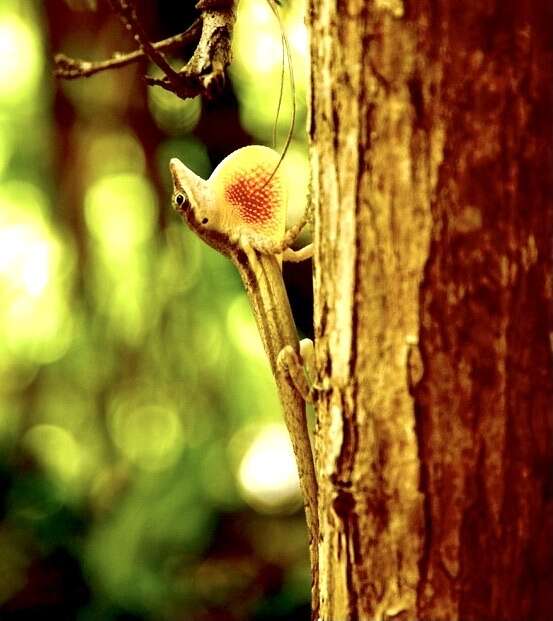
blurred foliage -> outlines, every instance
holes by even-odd
[[[182,101],[164,90],[144,88],[139,66],[74,82],[55,83],[51,77],[51,59],[55,50],[94,60],[133,45],[105,3],[75,1],[1,0],[0,15],[0,493],[0,619],[76,619],[80,621],[127,619],[186,620],[296,619],[307,615],[309,592],[307,537],[299,503],[296,473],[271,376],[242,286],[230,263],[199,242],[171,212],[167,161],[175,154],[205,178],[224,154],[249,142],[270,144],[280,87],[282,52],[279,26],[264,0],[241,0],[234,44],[236,61],[222,102]],[[304,130],[307,50],[302,1],[286,2],[281,11],[294,56],[299,117],[287,161],[296,219],[304,209],[307,169]],[[160,2],[141,5],[148,31],[164,37],[186,27],[194,15],[173,14],[175,3]],[[278,144],[283,144],[290,120],[290,93],[286,89],[278,126]]]

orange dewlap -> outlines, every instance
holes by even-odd
[[[271,177],[279,161],[279,154],[266,147],[255,145],[237,150],[223,160],[213,173],[212,178],[216,192],[218,208],[226,211],[228,224],[232,227],[245,226],[253,231],[279,240],[284,235],[287,201],[285,185],[282,172],[280,169]]]
[[[247,223],[254,225],[263,225],[273,218],[279,202],[279,194],[277,184],[273,183],[273,178],[267,183],[272,171],[261,164],[252,169],[236,171],[234,175],[229,178],[225,190],[225,199],[238,209],[241,218]]]

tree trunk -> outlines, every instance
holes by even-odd
[[[548,621],[553,614],[553,386],[550,344],[553,288],[552,255],[553,10],[550,3],[537,0],[420,1],[382,0],[310,0],[312,78],[310,135],[315,221],[315,331],[319,391],[316,449],[320,488],[320,528],[321,620],[328,621],[398,619],[406,621]]]

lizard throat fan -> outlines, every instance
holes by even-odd
[[[275,168],[279,160],[279,154],[269,148],[256,145],[242,148],[235,151],[222,161],[212,174],[209,181],[213,188],[214,198],[218,211],[227,216],[222,224],[227,231],[239,229],[257,234],[261,233],[276,240],[281,239],[285,231],[287,203],[285,180],[280,169],[275,172]]]
[[[279,241],[285,233],[287,202],[285,180],[280,169],[274,172],[279,159],[279,154],[267,147],[253,145],[233,152],[219,164],[207,181],[203,180],[176,158],[171,159],[170,167],[173,179],[175,208],[183,215],[190,227],[198,233],[207,243],[223,251],[221,241],[230,238],[236,232],[253,235],[261,235]]]

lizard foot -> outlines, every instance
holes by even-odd
[[[311,243],[297,250],[289,248],[285,249],[283,253],[283,261],[292,262],[300,262],[310,258],[313,256],[313,244]]]
[[[253,242],[253,238],[249,235],[241,232],[238,239],[238,243],[239,247],[243,250],[247,257],[249,263],[254,273],[255,278],[259,281],[261,277],[261,266],[259,262],[258,258],[256,254],[256,249]]]
[[[306,402],[313,403],[314,386],[309,383],[308,378],[311,374],[313,368],[312,364],[314,356],[313,343],[310,339],[303,339],[300,343],[300,353],[296,352],[292,346],[288,345],[281,349],[277,357],[277,366],[279,370],[287,375],[294,386]]]
[[[286,253],[289,251],[289,257],[285,260],[295,260],[291,258],[296,252],[300,253],[304,250],[292,251],[290,247],[306,224],[306,220],[304,217],[302,220],[287,230],[282,239],[278,241],[261,234],[248,234],[248,240],[253,249],[261,253],[270,255]],[[302,258],[295,259],[296,261],[305,259],[312,255],[312,252]]]

